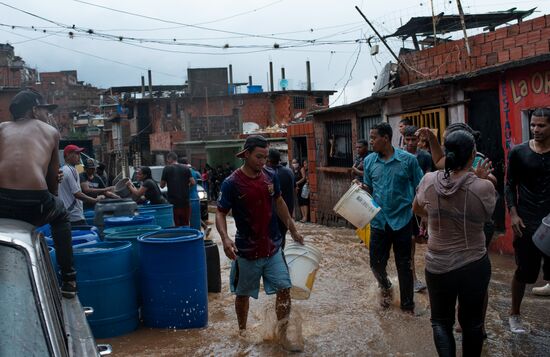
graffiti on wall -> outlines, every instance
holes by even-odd
[[[508,98],[507,91],[506,79],[504,77],[501,81],[501,92],[502,110],[504,113],[504,135],[505,149],[507,153],[513,146],[512,132],[511,128],[510,119],[510,107]]]

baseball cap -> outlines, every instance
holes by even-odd
[[[246,150],[247,151],[251,151],[256,147],[267,148],[268,144],[267,140],[262,136],[260,135],[251,135],[247,137],[242,150],[235,155],[237,156],[235,157],[244,158]]]
[[[84,165],[84,168],[87,169],[93,169],[97,168],[97,166],[95,160],[90,158],[91,159],[87,159]]]
[[[86,150],[84,149],[72,144],[68,145],[64,148],[64,156],[66,156],[71,153],[73,152],[77,152],[80,153]]]
[[[281,156],[279,150],[275,148],[271,148],[269,149],[268,158],[269,160],[276,163],[280,162],[281,158],[279,157]]]
[[[15,119],[17,119],[24,115],[26,112],[34,107],[42,107],[52,111],[58,107],[56,104],[48,104],[40,93],[33,89],[24,89],[14,96],[10,104],[9,108],[10,112]]]

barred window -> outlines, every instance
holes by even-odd
[[[305,109],[305,97],[298,96],[294,96],[296,97],[293,97],[293,105],[294,109]]]
[[[352,136],[351,137],[352,128],[350,119],[343,121],[326,122],[326,132],[327,136],[326,140],[327,146],[327,160],[328,166],[349,167],[353,165],[353,159]]]

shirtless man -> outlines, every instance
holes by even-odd
[[[63,282],[61,290],[64,297],[73,298],[76,294],[76,273],[73,267],[71,228],[68,215],[61,201],[57,198],[59,165],[58,150],[59,132],[47,123],[49,111],[55,109],[57,105],[48,105],[39,93],[29,88],[20,92],[13,98],[9,108],[14,120],[0,124],[0,193],[0,218],[18,219],[40,227],[48,222],[51,226],[58,264],[60,268]]]

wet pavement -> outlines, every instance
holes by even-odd
[[[397,297],[389,309],[383,311],[379,306],[377,285],[369,267],[368,250],[360,243],[353,230],[344,228],[329,228],[319,225],[298,223],[298,228],[307,241],[322,251],[323,256],[310,299],[301,301],[293,301],[291,323],[301,325],[305,347],[304,352],[293,355],[316,356],[436,356],[429,317],[429,300],[426,292],[415,294],[416,316],[405,315],[400,311]],[[243,337],[239,336],[234,307],[234,297],[229,293],[228,280],[230,262],[223,253],[219,236],[214,228],[211,235],[220,249],[222,276],[222,293],[209,295],[209,323],[207,328],[195,330],[164,330],[142,327],[131,334],[98,342],[113,344],[114,357],[123,356],[284,356],[288,354],[276,342],[269,338],[275,318],[274,311],[274,296],[266,296],[262,291],[258,300],[251,299],[247,335]],[[507,256],[491,255],[493,271],[491,281],[487,325],[488,336],[483,351],[483,356],[550,356],[550,298],[538,297],[531,294],[531,285],[527,287],[526,294],[522,307],[523,317],[531,332],[525,335],[513,335],[509,332],[507,323],[510,300],[509,284],[514,270],[513,257]],[[425,246],[417,246],[416,270],[423,276]],[[393,258],[388,265],[388,271],[394,286],[398,286]],[[457,354],[460,355],[460,334],[455,334],[457,342]],[[230,235],[235,231],[232,219],[228,219]],[[394,296],[399,295],[395,289]]]

